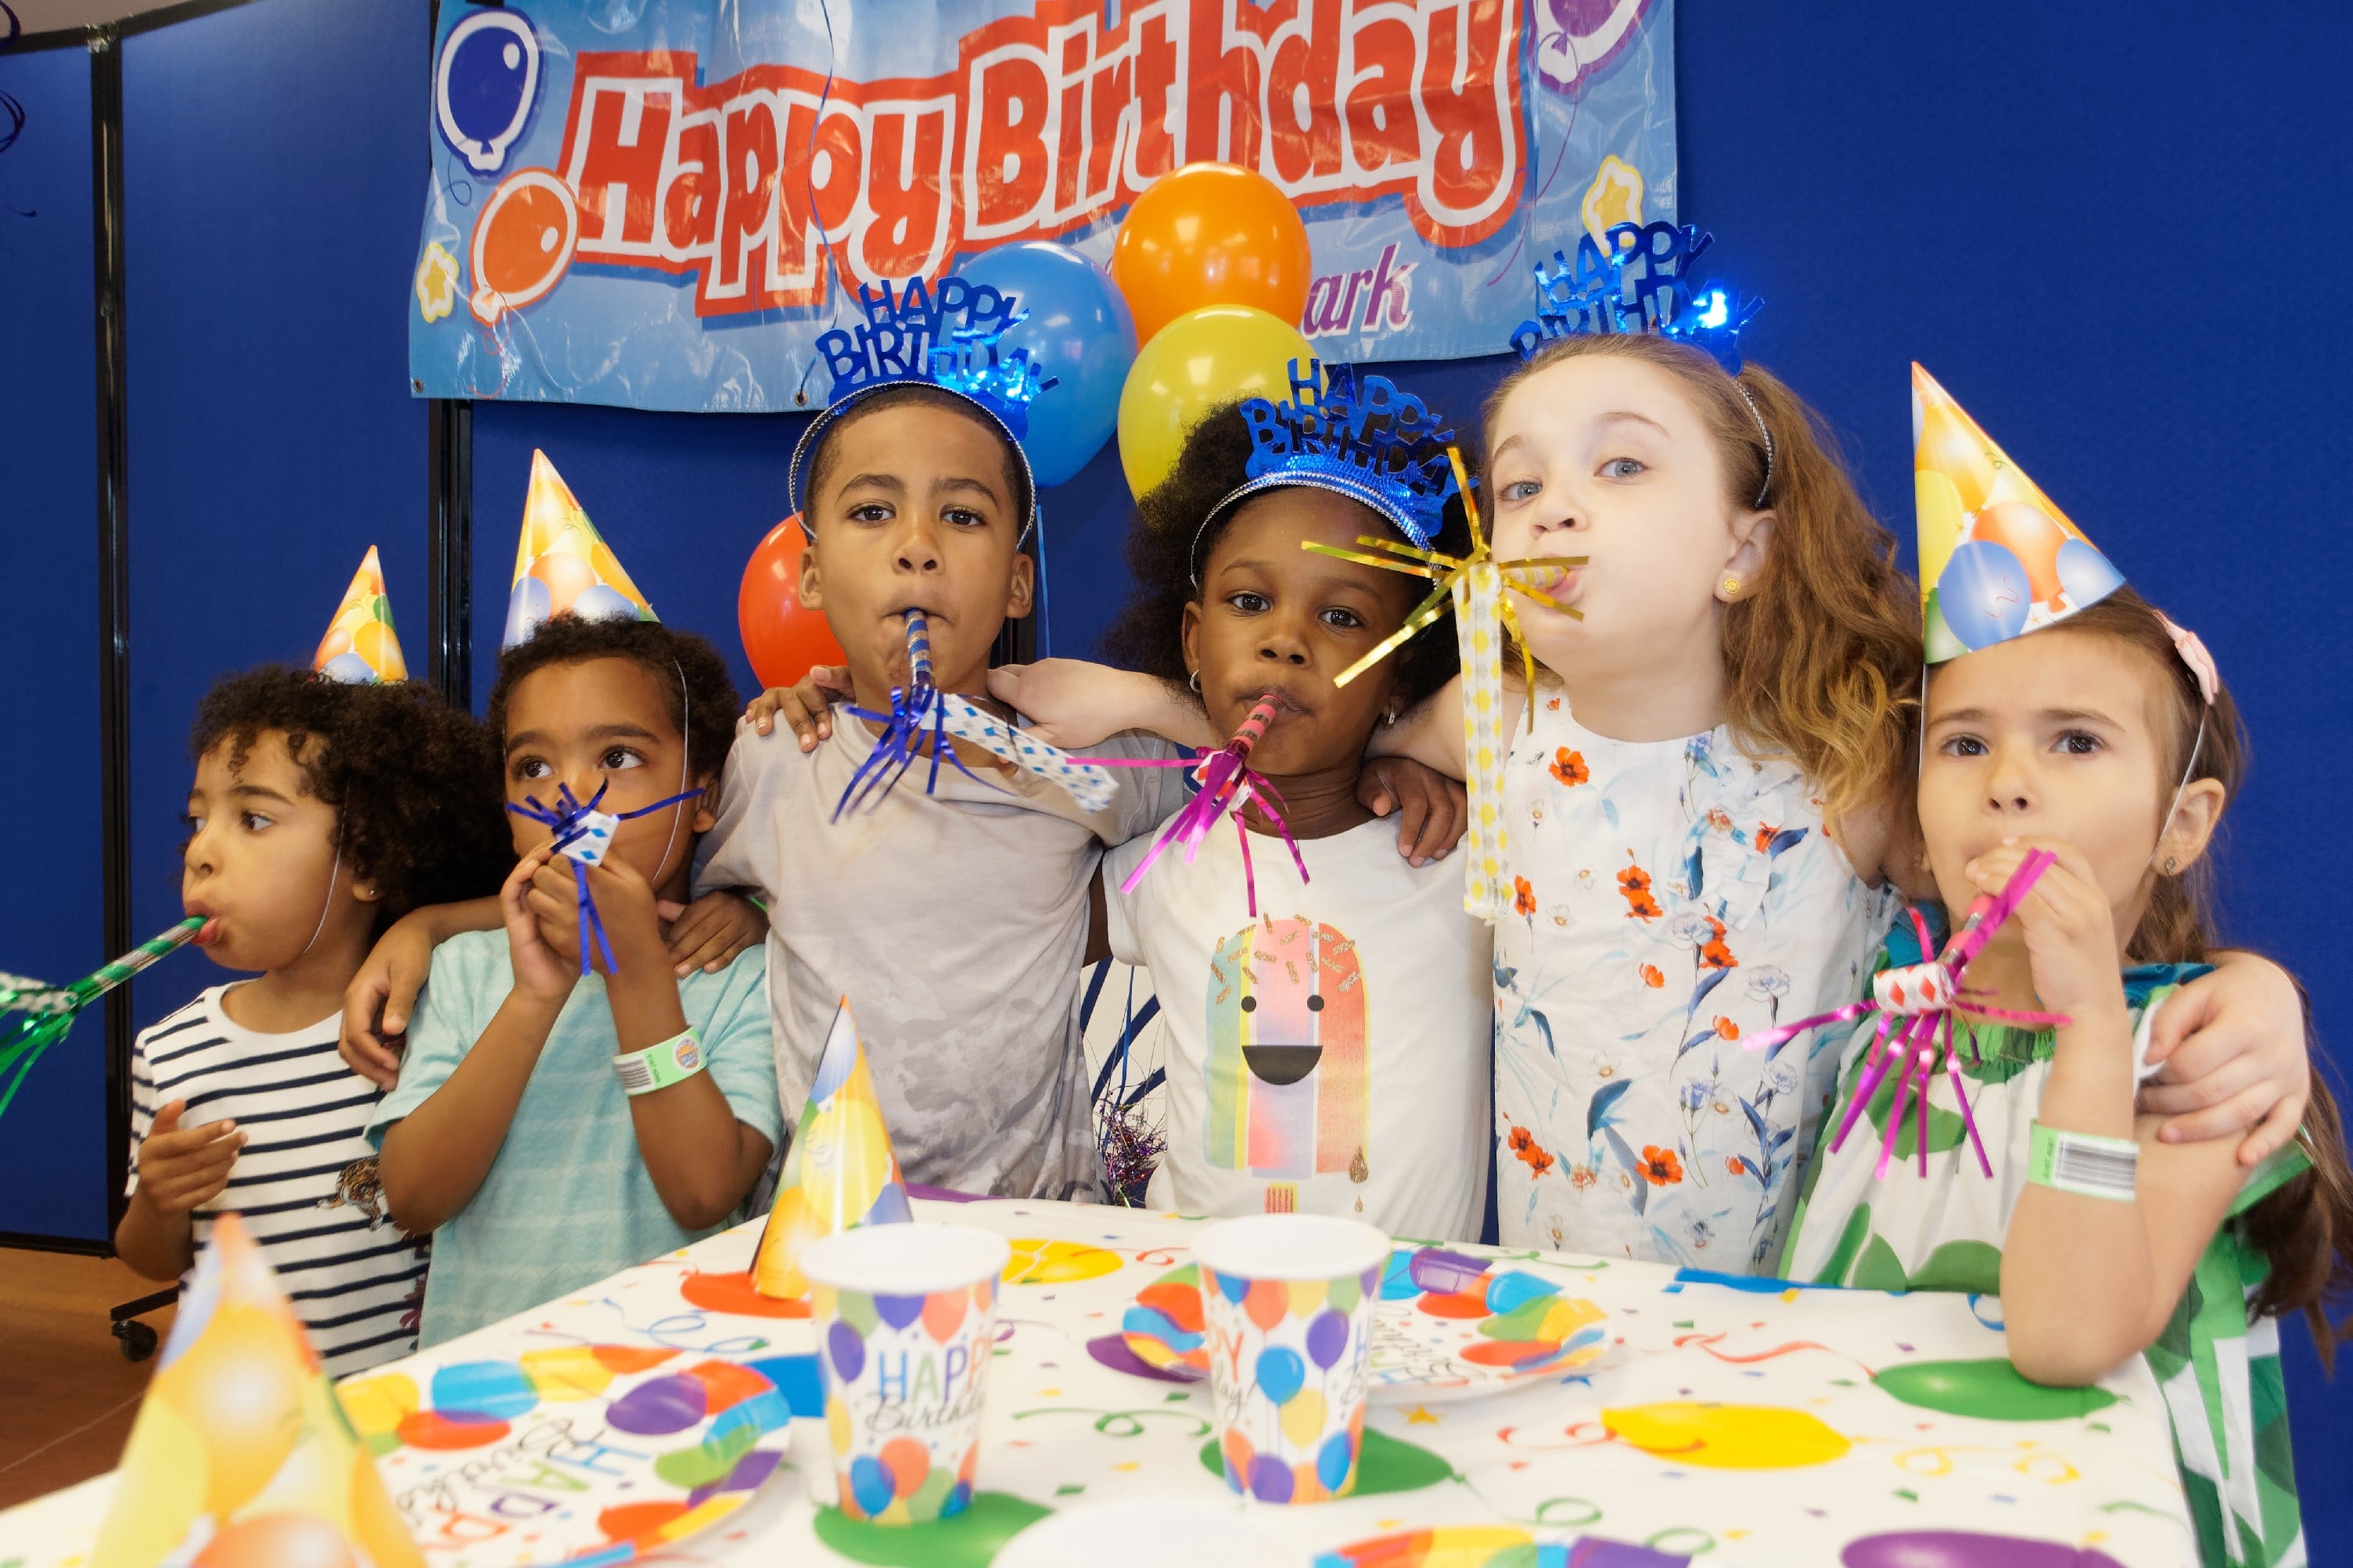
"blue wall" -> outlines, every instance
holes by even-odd
[[[89,57],[78,49],[0,57],[0,89],[23,107],[24,130],[0,159],[0,668],[16,673],[9,697],[20,750],[15,765],[0,770],[0,854],[9,895],[0,901],[0,966],[57,981],[88,972],[103,944],[100,862],[94,282]],[[0,1135],[0,1230],[99,1237],[108,1224],[104,1028],[95,1016],[26,1078]]]
[[[192,774],[184,742],[197,699],[218,674],[267,660],[309,661],[368,544],[381,545],[389,598],[413,668],[425,671],[427,455],[425,411],[406,384],[406,297],[426,169],[428,40],[424,3],[351,5],[346,0],[262,0],[128,38],[122,44],[129,409],[133,931],[142,937],[179,919],[179,816]],[[178,957],[138,985],[134,1013],[142,1027],[225,975],[199,958]]]

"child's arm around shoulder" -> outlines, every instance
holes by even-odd
[[[1187,700],[1158,678],[1081,660],[1051,658],[1028,665],[1004,665],[988,672],[989,693],[1027,719],[1027,732],[1046,743],[1067,749],[1089,746],[1124,731],[1142,731],[1197,750],[1214,749],[1222,743],[1198,702]]]

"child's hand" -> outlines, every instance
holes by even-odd
[[[397,1080],[406,1025],[429,972],[434,944],[429,935],[396,921],[379,939],[344,991],[338,1047],[343,1060],[355,1074],[383,1089],[390,1089]]]
[[[2012,915],[2024,934],[2040,1005],[2083,1025],[2124,1005],[2118,979],[2119,952],[2112,910],[2080,850],[2071,844],[2047,839],[2018,838],[1974,858],[1963,872],[1982,893],[1999,895],[2031,849],[2046,849],[2059,858],[2041,875]]]
[[[601,865],[586,868],[588,888],[617,969],[635,977],[649,973],[662,973],[670,961],[664,943],[654,890],[643,874],[618,858],[607,858]],[[550,891],[549,873],[542,873],[536,890]],[[592,960],[600,972],[605,972],[605,954],[599,950]],[[576,911],[576,892],[573,892],[574,907]]]
[[[2147,1112],[2172,1117],[2158,1132],[2164,1142],[2197,1142],[2246,1133],[2236,1156],[2242,1167],[2255,1166],[2295,1137],[2309,1100],[2311,1077],[2303,999],[2292,977],[2275,964],[2253,954],[2223,954],[2215,972],[2185,984],[2158,1009],[2150,1032],[2149,1063],[2164,1063],[2163,1074],[2142,1089],[2138,1106]]]
[[[139,1196],[158,1213],[169,1216],[187,1214],[217,1196],[225,1188],[237,1154],[248,1140],[231,1121],[218,1121],[184,1131],[180,1126],[186,1101],[175,1100],[161,1109],[138,1152]]]
[[[707,973],[719,973],[742,952],[765,940],[770,926],[765,912],[741,893],[714,890],[684,906],[665,900],[656,903],[657,913],[670,923],[668,952],[677,975],[682,978],[699,967]]]
[[[1467,794],[1464,784],[1409,758],[1392,756],[1371,759],[1366,763],[1357,787],[1357,800],[1377,816],[1387,817],[1394,808],[1399,814],[1398,853],[1418,867],[1449,855],[1467,830]]]
[[[561,1005],[578,981],[576,889],[570,863],[557,856],[551,844],[539,847],[524,856],[501,886],[500,899],[516,989],[550,1005]]]
[[[988,671],[989,694],[1027,719],[1027,733],[1045,743],[1067,750],[1092,745],[1125,729],[1151,726],[1135,721],[1140,718],[1139,697],[1150,707],[1154,693],[1140,691],[1137,682],[1157,687],[1151,678],[1081,660],[1051,658],[1028,665],[1006,665]]]
[[[777,716],[783,717],[797,739],[804,752],[813,750],[818,742],[831,734],[829,693],[846,698],[855,696],[848,667],[816,666],[792,688],[768,688],[749,702],[744,714],[762,736],[772,734]]]

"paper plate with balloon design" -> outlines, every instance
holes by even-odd
[[[580,1343],[540,1348],[502,1359],[417,1358],[396,1371],[352,1379],[337,1390],[351,1420],[372,1452],[395,1504],[435,1568],[540,1568],[566,1563],[621,1564],[707,1530],[748,1502],[782,1459],[788,1404],[767,1376],[738,1363],[681,1351]]]
[[[1393,1250],[1377,1305],[1372,1350],[1370,1398],[1381,1403],[1424,1404],[1478,1397],[1519,1386],[1590,1373],[1605,1364],[1613,1347],[1601,1309],[1531,1273],[1435,1247]],[[1163,1374],[1206,1380],[1208,1363],[1197,1266],[1188,1262],[1142,1289],[1122,1320],[1122,1339],[1139,1361]]]

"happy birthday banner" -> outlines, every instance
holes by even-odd
[[[1528,312],[1530,266],[1589,229],[1675,216],[1672,0],[526,0],[526,5],[441,6],[431,102],[433,170],[410,298],[411,375],[421,396],[588,402],[681,411],[784,411],[823,402],[816,335],[857,312],[857,286],[947,271],[959,258],[1023,239],[1056,239],[1106,260],[1118,216],[1155,179],[1190,162],[1234,162],[1272,179],[1305,217],[1315,269],[1300,330],[1327,356],[1366,361],[1495,353]]]

